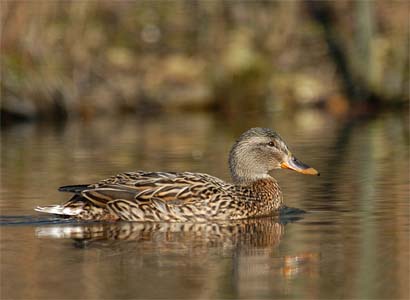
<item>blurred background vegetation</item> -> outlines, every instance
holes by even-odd
[[[104,115],[120,115],[126,112],[136,113],[188,110],[211,110],[226,115],[252,111],[290,111],[303,107],[319,107],[337,116],[348,116],[376,111],[388,107],[401,107],[409,105],[409,1],[126,1],[1,1],[1,107],[2,125],[18,120],[79,118],[90,119]]]

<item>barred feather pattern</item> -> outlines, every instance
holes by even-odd
[[[165,172],[153,172],[138,171],[121,173],[91,185],[74,197],[63,206],[75,208],[82,207],[74,217],[85,220],[108,220],[185,222],[189,221],[202,222],[213,220],[234,220],[252,217],[266,216],[274,214],[283,204],[281,192],[276,180],[269,176],[254,182],[250,185],[244,186],[237,186],[223,181],[207,174],[186,172],[181,173]]]

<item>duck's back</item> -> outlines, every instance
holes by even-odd
[[[232,187],[232,185],[220,179],[210,175],[202,173],[180,172],[182,173],[172,172],[155,172],[138,171],[134,172],[126,172],[113,176],[90,185],[81,193],[88,199],[96,204],[104,204],[111,200],[120,199],[142,202],[150,201],[153,197],[169,203],[178,204],[188,202],[194,202],[201,199],[205,199],[210,196],[216,193],[224,193]]]
[[[75,196],[62,206],[53,206],[38,208],[39,211],[72,216],[82,219],[104,219],[108,220],[117,219],[135,221],[185,221],[192,220],[199,221],[208,219],[212,214],[216,206],[211,203],[217,203],[223,200],[231,198],[230,194],[234,186],[208,174],[185,172],[178,173],[174,172],[153,172],[137,171],[135,172],[125,172],[100,181],[94,184],[77,186],[69,186],[61,187],[59,191],[74,192]]]

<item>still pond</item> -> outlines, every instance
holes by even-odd
[[[222,120],[212,115],[197,113],[164,115],[160,118],[134,117],[117,120],[100,120],[89,122],[70,121],[64,124],[21,124],[1,129],[1,196],[0,207],[1,299],[128,299],[132,298],[241,299],[409,299],[409,138],[407,114],[384,114],[374,118],[352,122],[335,119],[316,111],[303,111],[290,116],[273,113],[268,116],[245,116],[239,120]],[[279,132],[297,157],[321,172],[320,177],[302,175],[284,170],[273,172],[282,188],[286,205],[302,209],[307,213],[223,223],[189,224],[145,223],[88,223],[63,220],[34,212],[34,206],[62,203],[68,196],[57,191],[59,185],[91,183],[119,172],[136,170],[205,172],[229,181],[227,158],[230,147],[240,133],[254,126],[269,127]]]

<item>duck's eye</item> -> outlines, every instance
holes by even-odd
[[[275,147],[275,143],[271,141],[271,143],[270,141],[267,145],[270,147]]]

